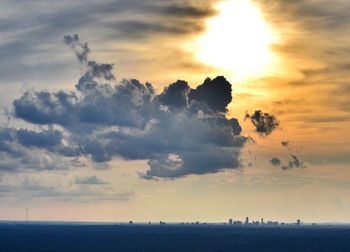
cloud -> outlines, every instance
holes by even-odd
[[[36,126],[45,127],[40,132],[24,129],[4,128],[3,133],[3,141],[23,152],[23,156],[38,150],[65,160],[68,167],[73,166],[77,157],[89,157],[92,162],[104,163],[116,158],[122,158],[128,160],[148,160],[149,170],[140,176],[147,179],[160,177],[165,178],[177,178],[192,174],[214,173],[226,169],[240,168],[240,151],[248,138],[240,135],[242,130],[237,119],[226,117],[227,106],[232,100],[231,85],[222,75],[212,79],[208,78],[195,89],[191,89],[186,81],[179,80],[165,88],[162,93],[156,94],[151,83],[144,84],[135,79],[123,80],[114,85],[107,82],[115,79],[112,73],[113,64],[100,64],[90,59],[90,49],[86,43],[81,43],[78,35],[64,37],[64,42],[71,47],[85,71],[78,81],[73,91],[27,91],[13,102],[14,116]],[[7,131],[14,132],[10,138]],[[10,151],[3,150],[8,155]]]
[[[15,179],[9,176],[6,176],[6,180],[0,181],[0,201],[2,202],[14,198],[24,201],[29,200],[33,201],[44,200],[67,201],[71,201],[85,203],[101,201],[127,201],[134,195],[134,191],[117,191],[108,184],[98,184],[101,186],[90,186],[94,183],[77,183],[70,185],[62,182],[58,183],[58,182],[53,183],[49,181],[45,181],[34,176],[26,176],[19,176]]]
[[[198,86],[196,89],[192,89],[189,95],[189,98],[198,101],[202,101],[206,103],[213,111],[218,112],[227,112],[227,106],[232,100],[232,90],[231,85],[223,76],[219,76],[214,79],[207,78],[202,85]]]
[[[199,6],[189,5],[171,4],[161,8],[161,10],[164,14],[177,16],[178,17],[195,17],[193,18],[207,17],[215,14],[215,11],[211,8],[208,7],[210,6]]]
[[[20,129],[16,131],[18,142],[24,146],[32,147],[47,148],[51,148],[56,146],[60,144],[62,139],[62,134],[60,131],[51,129],[47,130],[44,130],[40,132],[36,132],[31,130],[24,129]]]
[[[88,43],[82,43],[79,41],[79,37],[76,33],[75,35],[71,36],[70,35],[64,36],[64,43],[70,46],[75,53],[76,56],[80,63],[84,63],[87,62],[88,52],[89,54],[90,50],[87,44]]]
[[[94,185],[100,185],[109,184],[109,183],[99,178],[95,175],[94,176],[84,177],[76,177],[75,182],[75,184]]]
[[[87,70],[84,76],[83,75],[84,81],[89,80],[93,81],[92,80],[92,78],[96,77],[98,78],[102,78],[106,80],[112,80],[116,79],[112,72],[113,66],[112,64],[98,64],[94,61],[92,61],[88,60],[88,55],[89,57],[90,50],[87,43],[81,43],[77,34],[72,35],[74,36],[68,35],[64,36],[64,43],[70,46],[71,47],[80,63],[83,64],[87,65]]]
[[[288,148],[289,146],[289,141],[281,141],[281,145],[284,147]]]
[[[29,169],[40,170],[66,169],[70,167],[70,160],[60,156],[57,152],[60,152],[62,148],[62,143],[63,137],[61,132],[52,128],[37,131],[21,128],[19,129],[6,127],[8,128],[0,128],[0,171],[12,171]]]
[[[271,158],[270,163],[274,166],[280,166],[281,164],[281,163],[280,159],[276,158]]]
[[[247,113],[245,117],[246,119],[250,119],[250,120],[256,128],[256,132],[263,136],[266,136],[272,133],[272,131],[279,127],[279,123],[275,116],[265,113],[260,110],[258,110],[251,114],[251,115]]]
[[[0,171],[5,172],[12,172],[28,170],[38,170],[36,171],[45,170],[66,170],[71,167],[75,165],[70,162],[70,160],[55,153],[49,151],[34,149],[28,149],[18,146],[19,149],[17,149],[6,151],[0,151]],[[17,143],[13,143],[14,145],[18,145]]]
[[[306,168],[303,161],[300,160],[297,156],[293,155],[291,155],[291,160],[288,161],[287,165],[283,165],[281,160],[280,159],[275,157],[271,158],[270,163],[274,166],[280,166],[282,170],[286,170],[290,169],[297,168],[303,169]]]
[[[304,161],[299,160],[295,155],[291,155],[292,159],[292,160],[289,161],[289,167],[292,168],[305,168],[305,166],[303,162]]]
[[[204,25],[185,20],[172,23],[164,23],[144,21],[134,20],[128,21],[122,21],[112,24],[106,25],[110,28],[115,29],[118,35],[119,36],[124,39],[143,39],[148,38],[149,34],[161,35],[159,34],[175,35],[182,36],[180,35],[197,33],[204,29]]]
[[[161,103],[169,108],[174,109],[182,109],[188,106],[189,102],[188,95],[190,91],[190,87],[186,81],[178,80],[178,81],[172,84],[165,88],[163,92],[159,95],[159,99]]]
[[[282,169],[284,170],[296,168],[306,168],[306,167],[303,162],[304,161],[302,161],[297,157],[295,155],[291,155],[291,158],[293,158],[289,161],[287,166],[283,166]]]
[[[213,5],[214,0],[202,1],[154,0],[150,1],[130,0],[124,0],[112,1],[108,0],[90,1],[76,1],[62,0],[58,2],[48,4],[42,1],[22,1],[16,2],[27,6],[19,9],[11,0],[4,0],[0,2],[4,13],[0,18],[0,33],[8,38],[0,43],[0,79],[2,86],[11,86],[15,82],[22,83],[24,79],[28,82],[38,83],[38,79],[45,83],[53,78],[66,77],[65,81],[74,76],[68,56],[63,50],[58,43],[64,34],[78,32],[93,41],[97,38],[107,44],[112,43],[123,50],[123,57],[128,60],[119,59],[127,65],[127,60],[138,61],[142,64],[148,64],[153,63],[148,58],[154,59],[155,55],[151,52],[145,50],[145,58],[141,59],[138,54],[134,54],[135,50],[128,50],[130,43],[139,43],[136,47],[145,49],[148,45],[154,47],[153,43],[159,41],[159,37],[166,32],[165,44],[169,46],[178,41],[185,36],[202,32],[205,26],[206,18],[214,14]],[[169,52],[156,55],[159,60],[156,65],[169,63],[169,57],[172,57],[171,64],[181,65],[185,57],[179,54],[174,45]],[[50,13],[41,11],[43,8],[50,9]],[[61,84],[51,83],[53,85],[59,86]],[[136,24],[131,26],[128,22]]]

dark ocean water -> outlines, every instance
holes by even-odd
[[[130,226],[126,225],[31,225],[9,224],[0,224],[0,252],[42,252],[46,251],[83,252],[127,252],[148,251],[152,252],[189,251],[269,251],[290,252],[313,251],[317,252],[332,251],[350,252],[350,228],[329,228],[325,227],[319,228],[266,228],[250,227],[246,228],[226,226],[188,226],[154,225],[150,226],[134,225]]]

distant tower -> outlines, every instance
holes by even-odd
[[[29,218],[29,209],[30,208],[26,207],[26,224],[28,224]]]
[[[233,220],[231,219],[229,219],[229,225],[232,225],[233,224]]]
[[[296,223],[296,225],[300,226],[301,224],[301,220],[299,218]]]
[[[261,225],[265,224],[264,223],[264,219],[262,217],[261,219]]]
[[[246,225],[249,224],[249,217],[246,217],[245,223]]]

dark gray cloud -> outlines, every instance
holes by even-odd
[[[231,85],[223,76],[219,76],[214,79],[207,78],[202,85],[199,85],[196,89],[192,89],[189,95],[189,98],[198,101],[202,101],[206,103],[213,111],[220,112],[227,112],[227,106],[232,100],[232,90]]]
[[[266,136],[272,133],[272,131],[279,127],[279,123],[275,116],[265,113],[260,110],[258,110],[251,114],[251,115],[247,113],[245,117],[246,119],[250,119],[250,120],[253,124],[255,126],[256,130],[260,135],[265,136]]]
[[[167,15],[172,15],[178,17],[191,17],[195,18],[206,17],[211,16],[215,14],[215,11],[208,5],[199,6],[191,5],[170,4],[160,8],[161,12]]]
[[[190,87],[186,81],[178,80],[178,81],[172,84],[165,88],[163,92],[159,95],[159,100],[162,104],[167,106],[170,108],[183,109],[183,108],[188,106],[189,102],[188,95],[190,91]]]
[[[21,98],[13,102],[15,116],[23,119],[29,122],[37,124],[55,124],[66,125],[74,120],[74,112],[75,107],[74,104],[78,99],[74,93],[67,93],[62,91],[55,93],[51,93],[47,91],[34,92],[28,91],[23,94]],[[35,103],[32,101],[36,101]]]
[[[123,80],[116,85],[105,83],[115,78],[112,74],[113,65],[99,64],[89,59],[89,48],[86,43],[81,43],[77,35],[64,37],[65,43],[71,47],[85,70],[75,87],[74,91],[69,92],[27,91],[18,99],[13,102],[15,117],[35,125],[39,125],[49,128],[40,132],[7,128],[3,130],[2,138],[12,146],[19,145],[24,154],[21,160],[21,167],[26,166],[23,157],[28,157],[27,150],[33,151],[39,149],[65,159],[68,167],[75,164],[76,157],[85,156],[98,163],[107,162],[115,158],[123,158],[128,160],[147,159],[150,169],[140,176],[148,179],[157,177],[170,178],[182,177],[191,174],[201,174],[218,172],[223,169],[233,169],[241,166],[239,154],[247,139],[240,135],[241,128],[236,118],[226,118],[227,105],[232,101],[231,85],[224,77],[220,76],[212,80],[208,78],[195,89],[190,89],[186,81],[178,81],[166,87],[162,93],[158,95],[150,83],[142,83],[135,79]],[[7,131],[15,132],[15,137],[11,137]],[[61,131],[52,129],[57,126],[61,127]],[[9,153],[4,149],[4,153]]]
[[[294,155],[291,155],[292,159],[289,162],[289,167],[292,168],[305,168],[305,166],[303,162]]]
[[[272,157],[274,158],[271,158],[270,163],[274,166],[280,166],[281,164],[281,163],[280,159],[276,158]]]
[[[65,44],[70,46],[74,52],[80,63],[86,63],[87,61],[88,55],[90,51],[90,50],[87,43],[81,43],[79,40],[79,36],[76,34],[72,36],[70,35],[64,36],[64,40],[63,40]]]
[[[284,166],[282,166],[282,169],[285,170],[296,168],[298,168],[302,169],[307,167],[305,166],[303,161],[300,160],[297,156],[293,155],[291,155],[291,159],[292,160],[288,161],[288,165]]]
[[[62,134],[60,131],[51,129],[42,131],[41,132],[37,132],[30,130],[24,129],[20,129],[16,131],[17,138],[19,143],[25,146],[31,147],[35,147],[48,148],[54,147],[60,144],[62,139]]]
[[[87,79],[91,79],[95,77],[100,78],[102,78],[106,80],[115,80],[115,77],[112,72],[113,66],[113,64],[99,64],[94,61],[88,60],[88,55],[89,57],[90,50],[87,43],[84,43],[80,42],[79,36],[76,34],[72,35],[74,36],[68,35],[64,36],[64,43],[72,48],[77,58],[81,64],[85,64],[87,68],[87,70],[84,76],[83,77],[85,82],[86,80]]]
[[[63,143],[63,132],[52,128],[37,130],[36,131],[23,128],[16,128],[2,127],[0,130],[0,170],[3,171],[13,172],[19,170],[25,170],[29,169],[36,170],[58,170],[67,169],[78,165],[77,160],[61,157],[61,152],[69,154]]]
[[[9,153],[15,156],[20,156],[22,155],[21,151],[16,150],[15,146],[12,145],[13,142],[17,142],[24,147],[28,147],[28,148],[32,147],[49,149],[53,149],[60,145],[63,138],[62,136],[62,132],[50,128],[47,130],[35,131],[26,129],[4,128],[0,128],[0,143],[2,147],[0,147],[0,151],[4,151]]]
[[[281,141],[281,145],[284,147],[288,148],[289,146],[289,141]]]

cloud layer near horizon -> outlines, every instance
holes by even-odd
[[[115,85],[108,83],[115,80],[112,64],[101,64],[89,59],[89,50],[87,43],[81,43],[78,36],[65,36],[64,42],[71,47],[79,61],[86,70],[75,86],[75,90],[70,92],[28,91],[13,102],[14,110],[14,117],[24,120],[32,126],[37,126],[40,130],[23,129],[4,127],[0,130],[1,156],[1,170],[27,169],[27,159],[46,157],[46,160],[32,160],[32,169],[47,169],[66,168],[77,165],[77,157],[89,157],[93,162],[104,163],[116,158],[131,160],[148,160],[149,170],[140,176],[147,179],[159,177],[166,178],[175,178],[193,174],[215,173],[223,169],[233,169],[241,166],[239,158],[240,151],[246,141],[246,137],[240,136],[241,128],[236,118],[226,119],[227,106],[232,100],[231,85],[222,75],[212,80],[208,78],[195,89],[191,89],[186,81],[180,80],[166,87],[162,93],[157,95],[151,83],[142,83],[135,79],[123,80]]]

